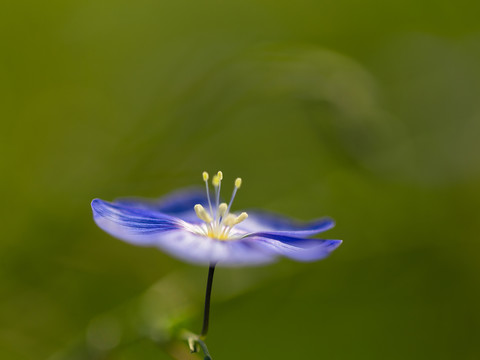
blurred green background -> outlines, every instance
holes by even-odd
[[[218,1],[6,1],[0,13],[0,77],[2,225],[0,248],[0,359],[166,359],[185,350],[183,343],[171,347],[162,329],[177,324],[199,331],[206,269],[182,263],[156,250],[130,246],[103,233],[92,221],[89,203],[94,196],[109,200],[128,195],[156,197],[183,186],[201,184],[201,171],[224,171],[227,195],[236,176],[245,180],[235,202],[236,209],[263,208],[304,220],[330,214],[338,225],[325,236],[344,240],[344,244],[327,260],[307,265],[285,261],[262,268],[218,269],[214,285],[211,324],[208,344],[214,359],[480,359],[480,246],[478,242],[480,206],[480,7],[476,1],[382,1],[378,0]],[[197,359],[194,354],[178,358]]]

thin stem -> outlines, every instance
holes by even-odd
[[[208,275],[206,290],[205,299],[204,312],[203,325],[201,333],[201,337],[206,337],[207,333],[208,333],[209,321],[210,306],[210,302],[212,287],[214,272],[215,268],[215,264],[210,264]]]
[[[181,337],[186,340],[187,340],[190,351],[190,353],[197,353],[198,351],[197,344],[199,345],[202,350],[204,354],[204,360],[212,360],[212,358],[210,354],[209,353],[207,346],[203,340],[199,338],[199,336],[188,331],[184,330],[183,332],[182,330]]]
[[[204,355],[204,360],[210,360],[212,359],[210,354],[209,353],[208,349],[206,345],[201,339],[197,339],[196,341],[200,346],[201,347],[203,352],[205,356]]]

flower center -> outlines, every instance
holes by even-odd
[[[209,176],[208,172],[203,172],[203,179],[206,185],[206,189],[208,201],[209,209],[205,209],[202,205],[198,204],[194,205],[194,209],[198,218],[205,222],[205,225],[197,227],[196,232],[202,235],[219,240],[231,240],[241,237],[232,230],[234,226],[243,221],[248,217],[248,213],[244,212],[237,216],[230,213],[230,209],[236,194],[242,183],[242,178],[237,178],[234,183],[235,186],[230,200],[229,204],[224,203],[220,203],[220,196],[221,182],[223,178],[223,174],[220,170],[212,179],[212,184],[215,190],[214,199],[214,206],[212,206],[212,201],[210,197],[209,186],[208,182]]]

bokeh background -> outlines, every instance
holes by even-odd
[[[199,331],[206,269],[182,263],[154,249],[132,247],[107,235],[93,224],[89,203],[94,196],[109,200],[126,195],[157,197],[175,189],[201,183],[201,171],[224,171],[227,195],[236,176],[245,180],[235,203],[236,209],[263,208],[304,220],[330,214],[338,223],[325,237],[344,239],[343,245],[327,260],[307,265],[285,261],[262,268],[218,269],[214,286],[209,346],[214,359],[480,359],[480,247],[479,243],[480,167],[480,7],[476,1],[380,0],[215,1],[159,0],[119,1],[4,1],[0,15],[0,86],[2,190],[0,260],[0,358],[12,360],[49,359],[170,359],[170,353],[180,359],[197,359],[197,355],[185,355],[185,345],[170,338],[172,329],[185,326]]]

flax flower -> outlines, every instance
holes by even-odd
[[[341,244],[341,240],[330,240],[309,238],[334,227],[334,221],[329,218],[322,218],[308,222],[298,222],[279,215],[255,211],[236,214],[231,211],[232,204],[236,194],[243,181],[239,178],[235,179],[233,193],[228,204],[220,201],[220,194],[223,176],[221,171],[212,177],[213,194],[210,194],[208,173],[204,172],[205,191],[193,190],[183,190],[172,193],[157,201],[150,201],[134,198],[118,199],[112,202],[96,199],[92,201],[94,220],[100,228],[115,237],[134,245],[156,247],[173,256],[190,263],[225,266],[235,266],[258,265],[272,262],[280,257],[284,257],[303,262],[316,261],[326,257]]]

